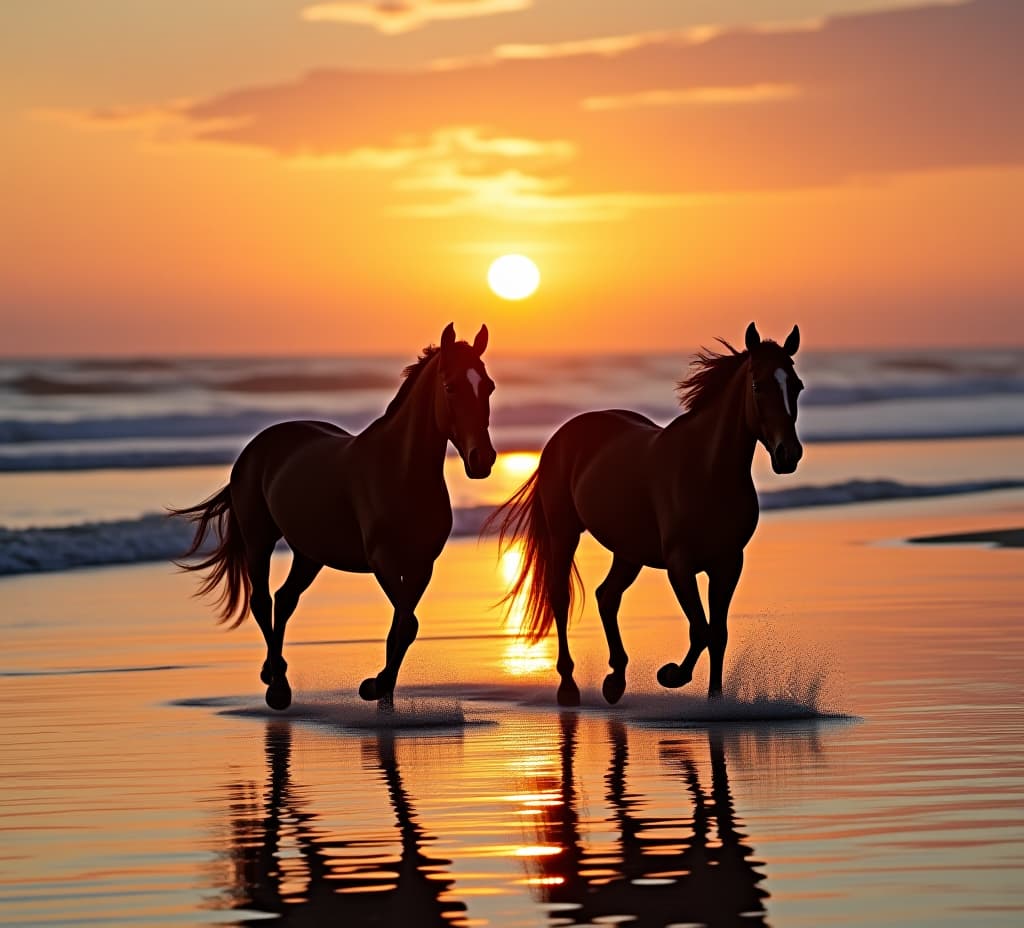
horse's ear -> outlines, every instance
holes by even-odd
[[[440,346],[442,350],[447,351],[454,345],[456,337],[455,332],[454,323],[449,323],[445,328],[442,333]]]
[[[482,356],[488,344],[488,331],[486,325],[482,325],[473,342],[473,350],[478,356]]]
[[[795,325],[784,343],[783,347],[787,354],[792,357],[796,354],[800,343],[800,334],[798,325]]]
[[[751,322],[746,330],[745,337],[745,345],[747,350],[751,352],[760,345],[761,339],[754,322]]]

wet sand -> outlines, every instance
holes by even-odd
[[[229,634],[191,597],[191,580],[157,564],[9,578],[2,581],[4,646],[0,675],[0,923],[63,925],[255,924],[270,914],[282,925],[554,925],[627,923],[642,925],[1017,925],[1024,919],[1024,698],[1024,568],[1019,550],[962,545],[911,545],[905,539],[1015,529],[1024,523],[1024,494],[1019,491],[928,501],[769,513],[762,518],[732,610],[725,699],[708,710],[705,671],[681,693],[659,689],[655,669],[685,650],[686,631],[663,575],[647,571],[625,597],[621,626],[631,660],[624,702],[608,710],[598,695],[607,657],[591,593],[609,560],[593,542],[580,547],[588,604],[570,634],[586,705],[577,713],[556,710],[552,645],[526,650],[491,607],[506,582],[491,542],[452,541],[420,608],[421,634],[403,669],[396,713],[382,716],[354,695],[360,679],[379,668],[389,612],[383,595],[367,577],[325,573],[305,597],[289,629],[287,652],[296,704],[284,715],[265,709],[258,677],[262,646],[253,622]]]

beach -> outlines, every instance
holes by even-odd
[[[280,925],[289,928],[1019,928],[1024,925],[1024,144],[1019,85],[1024,4],[1003,0],[816,0],[602,3],[543,0],[305,0],[289,3],[150,3],[4,4],[0,282],[0,928],[135,928]],[[566,642],[564,579],[582,578]]]
[[[302,600],[285,644],[296,703],[284,714],[265,709],[257,674],[264,654],[254,622],[227,633],[191,595],[191,581],[165,564],[118,566],[3,578],[5,654],[0,679],[2,849],[0,922],[13,925],[254,924],[275,915],[279,924],[567,925],[571,924],[1014,925],[1022,918],[1024,747],[1022,576],[1019,550],[978,544],[909,544],[912,537],[1019,529],[1024,523],[1024,492],[1006,491],[932,499],[764,512],[731,612],[724,699],[706,702],[706,657],[694,682],[682,691],[662,691],[653,678],[657,666],[682,654],[686,631],[663,574],[647,570],[623,600],[621,627],[630,662],[626,697],[611,709],[599,699],[606,654],[592,596],[609,556],[587,538],[578,557],[589,597],[570,633],[584,704],[578,712],[557,710],[551,641],[527,649],[493,606],[506,585],[493,540],[452,539],[418,612],[422,629],[402,671],[393,715],[358,701],[357,682],[381,664],[389,609],[368,577],[326,572]]]

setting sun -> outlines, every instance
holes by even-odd
[[[535,263],[525,255],[509,254],[497,258],[491,265],[488,272],[488,283],[494,293],[505,300],[522,300],[535,292],[540,282],[540,273]]]

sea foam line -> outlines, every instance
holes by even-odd
[[[182,519],[172,519],[160,514],[148,514],[133,519],[80,523],[62,526],[18,529],[0,529],[0,576],[63,570],[74,568],[174,560],[188,548],[194,528]],[[900,500],[1024,488],[1024,479],[1003,479],[939,484],[909,484],[887,480],[854,480],[828,485],[811,485],[762,493],[760,498],[762,509],[784,509],[880,501]],[[477,506],[457,509],[454,514],[453,537],[472,537],[478,534],[492,506]]]

